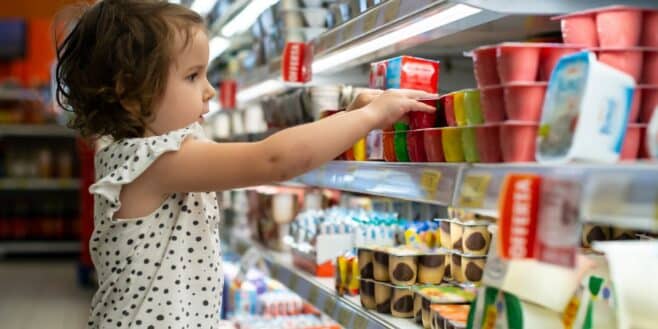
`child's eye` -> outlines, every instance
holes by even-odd
[[[186,77],[186,79],[192,82],[195,81],[198,76],[198,73],[193,73]]]

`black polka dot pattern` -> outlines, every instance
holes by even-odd
[[[218,328],[223,282],[218,232],[219,217],[216,193],[176,193],[167,198],[160,207],[149,215],[138,219],[113,219],[113,215],[120,207],[119,194],[122,186],[136,179],[159,156],[165,153],[178,150],[183,140],[188,137],[205,138],[202,128],[196,123],[189,127],[160,136],[130,139],[113,143],[96,153],[96,183],[90,189],[95,198],[95,228],[90,241],[91,255],[98,275],[99,287],[92,301],[88,328],[177,328],[181,327]]]

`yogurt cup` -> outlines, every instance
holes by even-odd
[[[499,85],[491,86],[485,87],[480,89],[481,97],[481,104],[484,120],[487,123],[498,123],[506,120],[504,96],[504,88]]]
[[[484,46],[473,50],[473,55],[474,73],[477,84],[479,88],[500,84],[497,68],[497,46]]]
[[[538,71],[540,50],[541,48],[531,43],[503,43],[497,46],[497,66],[501,84],[516,82],[536,82]]]
[[[504,90],[506,110],[507,117],[511,120],[534,122],[539,122],[547,86],[548,84],[544,82],[536,82],[534,83],[516,83],[505,85],[503,86]]]
[[[539,125],[534,122],[508,121],[501,124],[499,132],[500,138],[500,143],[503,162],[535,162],[535,148],[537,134]]]

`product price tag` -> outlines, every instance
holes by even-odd
[[[339,307],[338,322],[344,327],[348,327],[352,317],[353,313],[350,312],[350,311],[343,307],[341,307],[340,309]]]
[[[399,14],[401,1],[392,1],[386,4],[385,3],[384,13],[384,17],[385,23],[388,23],[398,18]]]
[[[541,183],[541,193],[538,217],[537,231],[536,256],[539,261],[571,268],[575,266],[576,256],[580,235],[580,215],[579,211],[580,205],[580,184],[569,180],[556,179],[544,177]]]
[[[330,316],[332,316],[334,313],[336,306],[336,301],[334,297],[332,296],[328,296],[325,300],[323,308],[324,313]]]
[[[316,286],[311,284],[308,297],[309,302],[314,305],[317,305],[319,301],[319,288]]]
[[[420,184],[421,188],[425,191],[426,198],[430,199],[434,199],[436,197],[436,193],[438,189],[441,177],[441,172],[436,170],[424,170],[421,175],[420,180]]]
[[[337,45],[337,41],[338,33],[336,32],[330,32],[328,33],[327,33],[326,37],[321,38],[322,40],[326,39],[326,48],[330,48],[335,46]]]
[[[313,60],[313,48],[311,44],[309,44],[298,42],[287,42],[283,52],[281,66],[282,79],[284,82],[303,83],[310,81],[312,76],[311,64]]]
[[[583,208],[585,218],[601,216],[616,216],[624,213],[625,204],[630,191],[632,180],[632,175],[618,174],[613,175],[605,174],[594,174],[589,178],[585,193],[585,198]]]
[[[463,180],[460,192],[459,206],[465,208],[482,208],[485,200],[487,191],[492,177],[490,174],[482,173],[471,173],[466,175]]]
[[[236,98],[238,85],[236,80],[225,80],[220,82],[220,103],[223,109],[235,109],[237,104]]]
[[[299,277],[295,275],[291,275],[289,281],[289,286],[288,284],[289,289],[293,290],[294,291],[298,290],[299,286]]]
[[[363,20],[364,32],[367,32],[375,28],[376,25],[379,12],[379,11],[374,10],[376,11],[371,11],[366,14]]]
[[[535,257],[535,245],[537,234],[538,210],[539,208],[542,177],[535,174],[509,174],[505,179],[500,194],[500,204],[499,237],[500,257],[503,259],[522,259]]]
[[[368,324],[368,320],[362,316],[358,315],[355,315],[353,323],[353,328],[356,329],[367,329]]]
[[[355,31],[356,27],[356,21],[350,21],[352,22],[347,22],[341,30],[341,38],[343,42],[345,42],[354,38]]]

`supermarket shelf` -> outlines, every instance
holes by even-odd
[[[410,163],[360,162],[335,161],[291,181],[293,182],[313,186],[442,205],[459,207],[485,215],[498,216],[498,196],[505,176],[510,173],[531,173],[578,182],[582,185],[581,217],[584,221],[600,223],[641,230],[658,231],[658,167],[653,163],[623,163],[612,165],[580,164],[554,165],[532,164],[478,164]]]
[[[67,137],[74,137],[77,135],[75,131],[63,126],[52,124],[46,124],[42,125],[36,124],[16,124],[4,125],[0,124],[0,137],[5,136],[25,136],[29,137],[36,136]]]
[[[75,253],[80,251],[80,241],[47,241],[0,241],[0,256],[15,254],[52,254]]]
[[[457,182],[461,166],[459,165],[435,163],[431,164],[400,164],[380,162],[362,162],[334,161],[312,172],[299,177],[293,181],[298,183],[353,192],[369,194],[442,205],[450,205]]]
[[[0,190],[76,190],[80,188],[80,179],[52,179],[30,178],[0,178]]]
[[[276,279],[298,294],[303,298],[334,319],[346,329],[418,329],[417,325],[412,320],[395,318],[391,316],[377,313],[362,308],[358,297],[342,297],[335,294],[334,278],[317,278],[294,267],[290,254],[275,252],[261,248],[260,252],[268,266],[272,278]],[[256,243],[234,239],[229,239],[229,246],[239,254],[243,254],[248,248],[253,247]]]
[[[5,101],[36,101],[40,100],[40,96],[36,91],[27,89],[19,88],[12,88],[0,87],[0,100]]]

